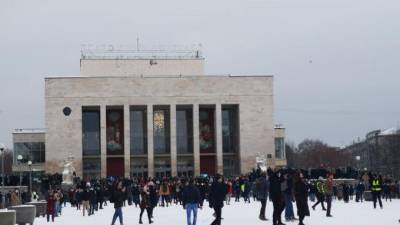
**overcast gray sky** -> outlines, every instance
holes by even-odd
[[[319,138],[333,145],[344,145],[374,129],[383,129],[400,125],[400,2],[396,0],[263,0],[212,0],[190,1],[186,0],[116,1],[100,1],[6,0],[0,0],[0,142],[12,144],[11,133],[13,128],[44,128],[44,76],[79,75],[80,44],[108,44],[135,45],[138,35],[145,46],[201,43],[206,61],[206,73],[211,74],[273,74],[275,78],[275,122],[286,125],[288,139],[297,143],[306,138]]]

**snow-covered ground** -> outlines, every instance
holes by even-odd
[[[319,205],[314,212],[310,207],[311,213],[311,217],[307,217],[305,221],[305,225],[386,225],[399,224],[400,214],[400,200],[394,200],[391,202],[384,202],[384,209],[373,209],[372,202],[357,203],[353,202],[346,204],[341,201],[334,201],[332,212],[333,218],[327,218]],[[272,224],[271,220],[272,216],[272,202],[267,202],[267,217],[270,221],[259,221],[258,216],[260,206],[258,202],[253,202],[249,204],[232,202],[231,205],[225,206],[222,213],[222,225],[253,225]],[[100,211],[95,212],[95,215],[89,217],[87,216],[83,217],[82,212],[68,206],[63,209],[63,213],[61,217],[56,217],[54,223],[49,224],[60,225],[110,225],[114,209],[110,203],[107,207]],[[186,225],[186,215],[181,206],[165,207],[167,208],[159,207],[155,208],[154,215],[154,225]],[[124,225],[138,224],[140,209],[133,206],[128,206],[123,208],[124,220]],[[213,212],[208,206],[199,211],[197,225],[207,225],[211,223],[213,219],[212,214]],[[35,225],[41,225],[48,224],[45,218],[40,217],[35,220]],[[143,223],[148,224],[146,212],[143,216]],[[287,224],[299,224],[296,222],[286,222],[282,221]],[[116,224],[119,224],[118,219]]]

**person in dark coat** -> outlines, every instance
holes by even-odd
[[[97,192],[97,199],[99,206],[100,209],[103,209],[103,204],[105,200],[105,195],[104,191],[105,193],[104,187],[105,186],[101,185]]]
[[[139,203],[140,209],[139,225],[140,224],[142,224],[142,216],[145,210],[146,210],[149,222],[149,224],[153,223],[153,221],[151,219],[151,209],[152,207],[150,201],[149,193],[146,192],[146,190],[142,190],[140,194],[141,198],[140,205]]]
[[[286,221],[292,221],[297,220],[295,217],[293,207],[293,178],[291,174],[290,173],[286,173],[283,177],[284,177],[284,183],[286,188],[284,189],[283,190],[285,205],[285,217]]]
[[[361,180],[358,185],[357,183],[356,190],[356,202],[361,202],[359,201],[363,202],[363,194],[365,190],[365,186]]]
[[[89,186],[87,186],[83,191],[81,195],[82,204],[83,216],[85,216],[85,210],[89,211],[88,212],[89,215],[90,213],[90,195]]]
[[[284,197],[282,191],[282,186],[283,180],[281,175],[281,171],[279,171],[273,172],[272,169],[269,169],[268,172],[270,179],[270,196],[273,203],[273,225],[283,225],[285,224],[281,222],[281,215],[285,207]]]
[[[97,194],[95,190],[93,189],[95,188],[91,188],[89,192],[89,200],[90,206],[88,216],[93,215],[96,207],[97,205]]]
[[[115,210],[112,221],[112,225],[114,225],[117,218],[118,216],[120,224],[123,225],[123,218],[122,209],[125,193],[125,187],[123,187],[122,182],[123,181],[119,181],[116,186],[114,191],[112,195],[113,200],[114,204],[114,208]]]
[[[51,215],[52,222],[54,222],[55,212],[55,200],[54,196],[53,191],[49,191],[49,192],[48,196],[46,200],[47,200],[47,205],[46,212],[47,218],[47,222],[49,222]]]
[[[345,183],[342,184],[343,188],[343,199],[345,203],[348,203],[349,201],[350,192],[349,189],[349,185]]]
[[[215,179],[211,186],[209,194],[209,204],[210,208],[213,208],[215,212],[215,220],[210,224],[213,225],[220,225],[221,221],[222,209],[224,205],[224,200],[227,193],[227,188],[223,180],[222,176],[218,174],[219,175],[216,175]]]
[[[158,200],[159,199],[157,193],[156,188],[154,182],[150,181],[147,186],[148,188],[149,197],[150,205],[150,214],[152,219],[153,217],[153,212],[155,207],[157,206]]]
[[[207,188],[208,187],[202,180],[201,183],[197,185],[198,188],[200,192],[201,198],[200,202],[200,206],[202,207],[205,199],[206,198]]]
[[[310,216],[309,208],[308,203],[308,187],[306,182],[305,182],[303,174],[301,172],[297,172],[295,176],[294,183],[294,192],[296,203],[297,209],[297,213],[299,217],[299,225],[304,225],[303,221],[306,216]]]
[[[259,217],[260,220],[267,221],[265,214],[266,206],[268,195],[268,182],[266,177],[266,173],[262,173],[261,176],[262,177],[259,177],[256,183],[256,186],[257,198],[260,202],[261,203],[261,207]]]
[[[199,207],[200,209],[201,197],[200,192],[198,188],[194,185],[194,180],[190,179],[188,184],[184,189],[182,195],[183,208],[186,210],[187,216],[187,224],[190,225],[196,225],[197,217],[197,211]],[[191,215],[193,212],[193,222],[191,219]]]
[[[140,197],[141,193],[140,192],[139,186],[135,183],[136,184],[133,184],[132,190],[132,194],[133,202],[135,205],[136,208],[139,204],[140,206]]]

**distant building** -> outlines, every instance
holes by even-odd
[[[343,148],[343,150],[349,152],[353,160],[354,164],[353,166],[361,170],[366,170],[373,171],[379,173],[383,175],[388,175],[392,176],[396,178],[400,178],[400,129],[395,128],[391,128],[386,130],[377,130],[369,132],[363,140],[359,140],[350,145]]]
[[[268,75],[204,75],[204,60],[199,49],[185,50],[143,50],[83,49],[80,61],[80,75],[75,77],[49,77],[45,79],[46,130],[45,139],[45,171],[49,173],[61,173],[63,161],[71,155],[74,159],[74,165],[77,175],[85,178],[115,176],[149,176],[153,177],[208,174],[213,175],[219,173],[229,176],[249,172],[255,167],[257,154],[267,155],[269,166],[285,166],[284,128],[273,126],[273,77]]]
[[[37,172],[44,172],[46,159],[45,158],[45,129],[15,129],[12,134],[13,140],[13,169],[12,167],[13,172],[25,171],[26,172],[31,170]],[[22,160],[18,161],[18,156],[22,156]],[[30,167],[28,165],[28,161],[31,161],[32,163]]]

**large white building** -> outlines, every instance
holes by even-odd
[[[74,158],[74,164],[78,176],[88,177],[123,176],[137,176],[192,175],[221,173],[227,175],[233,175],[249,172],[255,165],[256,157],[259,153],[267,156],[269,165],[275,165],[275,138],[273,115],[273,77],[268,75],[204,75],[204,59],[199,50],[157,51],[106,50],[83,50],[80,62],[80,75],[75,77],[49,77],[45,79],[46,129],[46,172],[60,172],[60,163],[72,154]]]

